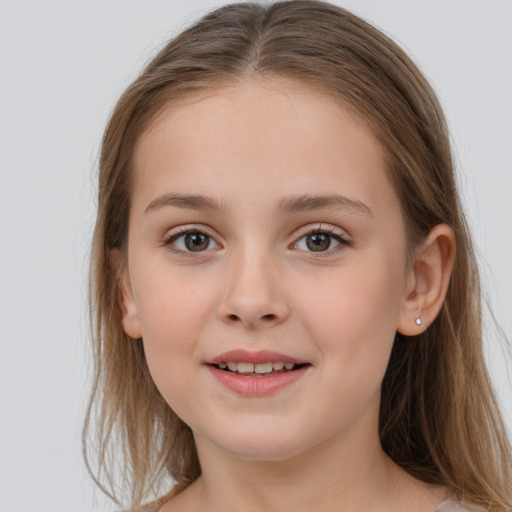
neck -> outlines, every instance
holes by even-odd
[[[284,460],[274,461],[248,460],[228,454],[198,436],[196,440],[202,467],[202,476],[197,483],[204,509],[213,512],[224,510],[228,502],[230,510],[261,511],[279,511],[292,510],[296,512],[316,510],[343,512],[391,510],[396,496],[397,476],[401,472],[382,451],[377,432],[369,442],[367,435],[351,436],[351,443],[344,443],[336,438],[330,439],[310,450]]]

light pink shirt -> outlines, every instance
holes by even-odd
[[[433,512],[467,512],[467,509],[463,507],[461,503],[450,498],[446,498]]]
[[[433,512],[469,512],[462,505],[461,503],[450,498],[446,498]],[[161,499],[153,502],[131,512],[158,512],[160,507],[165,503]]]

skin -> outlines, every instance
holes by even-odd
[[[122,264],[120,303],[124,329],[131,337],[142,338],[150,371],[163,397],[194,432],[203,475],[191,486],[163,506],[160,511],[224,510],[228,501],[230,509],[296,511],[406,511],[432,512],[446,492],[411,478],[384,455],[379,442],[378,417],[381,385],[396,331],[411,335],[421,332],[436,317],[446,292],[453,256],[453,235],[447,226],[437,226],[417,252],[413,264],[407,262],[407,243],[400,203],[386,173],[383,150],[372,134],[356,116],[328,97],[290,83],[258,80],[227,87],[182,106],[165,110],[139,140],[134,157],[133,189],[127,255],[113,254]],[[229,349],[274,350],[310,363],[307,372],[296,382],[266,397],[243,397],[220,385],[204,363]],[[347,198],[341,203],[282,209],[298,196],[331,196],[335,194]],[[196,229],[207,235],[205,250],[188,252],[183,230]],[[322,232],[331,244],[326,250],[312,251],[306,234]],[[169,195],[206,196],[219,206],[169,200]],[[419,328],[414,320],[421,315],[423,323]]]

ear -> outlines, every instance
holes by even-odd
[[[455,253],[455,236],[453,230],[446,224],[441,224],[434,227],[424,241],[415,252],[415,257],[408,276],[407,285],[397,325],[397,332],[409,336],[413,336],[425,331],[438,315],[443,303],[448,289]]]
[[[142,337],[137,306],[133,294],[125,257],[121,253],[118,249],[112,249],[109,254],[109,262],[113,271],[115,272],[117,280],[117,299],[121,315],[121,320],[123,328],[126,334],[132,338],[137,339]]]

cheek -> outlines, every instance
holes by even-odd
[[[395,335],[395,318],[397,308],[387,296],[376,291],[380,287],[372,287],[362,274],[352,280],[345,279],[337,284],[329,295],[332,300],[315,301],[313,297],[304,318],[309,322],[307,328],[311,331],[321,357],[320,364],[324,370],[322,374],[322,387],[329,390],[329,396],[319,398],[318,407],[331,408],[336,404],[336,413],[329,417],[328,426],[334,430],[360,416],[366,410],[371,415],[378,415],[380,390],[389,359]],[[369,424],[374,425],[376,420],[373,416]]]
[[[379,268],[362,265],[359,269],[342,270],[338,273],[333,273],[326,277],[322,283],[312,282],[308,293],[304,295],[304,302],[301,308],[310,312],[309,317],[322,319],[318,322],[318,328],[324,328],[352,335],[383,331],[385,332],[394,331],[400,309],[402,284],[401,274],[384,264]]]
[[[179,280],[175,276],[164,279],[157,271],[154,278],[148,279],[142,289],[146,291],[139,301],[139,311],[145,355],[149,369],[155,384],[166,401],[180,417],[186,417],[189,409],[191,386],[197,379],[197,373],[200,366],[200,354],[198,348],[212,311],[211,296],[204,287],[194,286],[186,280]]]
[[[197,278],[185,278],[178,272],[170,272],[165,268],[161,269],[157,266],[135,282],[135,289],[140,291],[140,295],[136,296],[137,307],[144,337],[150,339],[174,332],[178,334],[182,329],[186,331],[200,325],[201,317],[205,315],[211,298],[211,294],[203,281]]]
[[[146,275],[144,283],[138,288],[144,292],[137,298],[139,315],[146,356],[155,380],[158,380],[158,374],[166,371],[182,372],[187,368],[186,361],[196,360],[196,350],[202,334],[212,314],[213,307],[211,291],[199,280],[184,279],[178,275],[166,275],[157,271]]]
[[[397,322],[400,310],[402,274],[392,266],[375,264],[371,265],[362,265],[359,269],[340,272],[338,276],[333,276],[320,287],[314,286],[301,305],[302,315],[327,365],[331,365],[333,372],[342,371],[347,381],[359,382],[367,374],[372,380],[375,375],[383,376],[386,368],[395,335]]]

